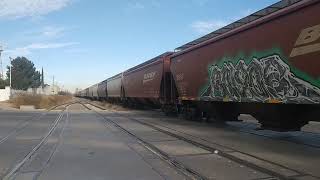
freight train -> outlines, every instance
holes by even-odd
[[[261,128],[285,131],[299,130],[310,121],[317,121],[320,113],[320,0],[283,0],[202,37],[177,48],[174,52],[168,52],[118,74],[75,94],[75,96],[121,103],[127,106],[146,106],[159,107],[166,113],[177,113],[182,114],[187,118],[212,118],[223,121],[236,120],[239,114],[251,114],[260,122]]]

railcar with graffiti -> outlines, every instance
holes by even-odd
[[[105,91],[107,96],[102,98],[112,102],[120,102],[127,106],[142,106],[147,105],[160,106],[163,111],[183,114],[186,118],[199,119],[203,118],[226,121],[238,119],[239,114],[251,114],[261,123],[262,128],[289,131],[298,130],[312,120],[320,121],[320,0],[283,0],[202,37],[176,48],[174,52],[165,53],[165,56],[154,58],[106,80],[107,84]],[[79,94],[88,98],[88,93],[83,92]]]
[[[172,55],[171,69],[178,93],[179,105],[182,112],[194,116],[204,115],[225,121],[230,120],[237,120],[238,114],[251,114],[261,123],[263,128],[287,130],[298,130],[311,120],[319,120],[320,114],[320,11],[320,1],[304,0],[277,12],[267,15],[263,18],[239,27],[235,28],[240,21],[212,33],[209,39],[195,46],[196,40],[186,45],[186,49]]]
[[[261,102],[265,103],[274,101],[278,101],[280,103],[301,103],[305,104],[320,103],[320,88],[300,78],[293,73],[289,65],[278,55],[274,54],[263,58],[254,58],[248,61],[241,59],[237,61],[232,60],[223,62],[221,65],[214,64],[209,66],[208,70],[209,76],[209,81],[205,93],[201,95],[201,100],[214,100],[222,101],[224,100],[240,102]]]

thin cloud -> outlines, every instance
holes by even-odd
[[[193,23],[192,24],[191,26],[194,30],[195,31],[200,34],[206,34],[218,29],[222,27],[227,25],[228,23],[229,22],[218,20],[212,20],[210,21],[197,21]]]
[[[192,23],[191,26],[193,30],[199,34],[207,34],[225,26],[231,23],[249,15],[255,12],[256,11],[251,9],[247,9],[240,12],[239,15],[227,18],[224,20],[217,20],[201,21],[197,21]]]
[[[236,21],[252,14],[257,11],[252,9],[247,9],[242,11],[241,10],[240,14],[231,18],[232,21]]]
[[[254,13],[256,10],[250,9],[251,8],[247,9],[241,12],[242,17],[243,16],[247,16]]]
[[[23,48],[28,49],[45,49],[60,48],[68,46],[70,46],[78,44],[79,43],[72,42],[69,42],[65,43],[34,43],[29,45]]]
[[[203,6],[207,4],[208,2],[208,0],[192,0],[193,3],[199,6]]]
[[[79,48],[70,48],[63,51],[66,53],[73,54],[77,55],[85,53],[89,52],[88,51],[87,49]]]
[[[29,45],[26,46],[4,51],[7,55],[16,56],[23,56],[30,55],[34,50],[47,49],[54,49],[67,47],[75,45],[80,43],[72,42],[68,42],[64,43],[33,43]]]
[[[44,28],[42,34],[43,36],[51,38],[53,37],[57,37],[62,35],[66,30],[67,29],[63,27],[47,26],[45,27]]]
[[[152,9],[161,7],[161,1],[159,0],[147,0],[149,1],[141,0],[132,0],[134,1],[129,1],[124,8],[124,11],[129,12],[134,12],[143,10],[152,8]]]
[[[128,3],[128,5],[127,9],[131,10],[135,10],[144,9],[145,7],[145,5],[140,2],[139,2],[135,1],[137,2],[132,2]]]
[[[66,33],[69,33],[75,29],[75,27],[69,26],[70,27],[52,25],[49,25],[41,27],[36,27],[20,32],[17,33],[16,37],[20,37],[18,38],[22,40],[28,39],[26,40],[31,40],[31,42],[39,41],[43,41],[56,40],[66,35]]]
[[[0,18],[14,18],[31,17],[36,16],[45,15],[51,12],[59,10],[67,6],[71,3],[71,0],[1,0],[0,3]]]

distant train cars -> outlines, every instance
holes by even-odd
[[[126,104],[131,105],[147,104],[150,105],[159,105],[166,100],[165,92],[169,92],[171,86],[165,83],[167,77],[166,76],[170,71],[170,57],[171,53],[167,52],[157,57],[143,63],[128,70],[123,72],[122,81],[123,88],[122,89],[122,95]]]
[[[107,100],[107,80],[103,81],[98,84],[97,94],[98,96],[98,100]]]
[[[167,113],[173,112],[182,114],[186,117],[195,119],[202,117],[212,118],[223,121],[236,120],[239,114],[251,114],[261,123],[263,128],[287,131],[298,130],[311,120],[319,120],[320,110],[320,14],[320,0],[286,0],[275,4],[205,36],[179,47],[174,53],[168,52],[127,70],[89,88],[77,93],[77,96],[114,102],[119,102],[128,106],[152,106],[161,108]]]

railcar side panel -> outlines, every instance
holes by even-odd
[[[98,84],[96,84],[92,86],[92,97],[94,98],[98,98]]]
[[[244,102],[280,103],[295,104],[320,104],[320,6],[320,1],[315,1],[307,6],[302,6],[293,10],[289,8],[281,11],[281,15],[272,14],[255,24],[251,24],[233,34],[223,35],[202,46],[197,47],[178,53],[172,59],[171,68],[181,100]]]
[[[152,63],[135,70],[127,72],[124,73],[124,75],[123,80],[125,97],[130,98],[160,98],[160,90],[161,82],[163,74],[163,63],[161,59],[157,61]]]
[[[85,91],[85,97],[88,97],[86,98],[90,97],[89,94],[89,88],[86,88]]]
[[[89,88],[89,92],[88,96],[89,98],[93,98],[93,86],[90,86]]]
[[[119,75],[113,78],[109,79],[108,79],[107,83],[107,87],[108,99],[109,97],[112,98],[120,98],[121,96],[122,77],[123,76]]]
[[[106,98],[107,96],[107,81],[104,81],[98,84],[98,91],[97,89],[98,97],[101,98]]]

